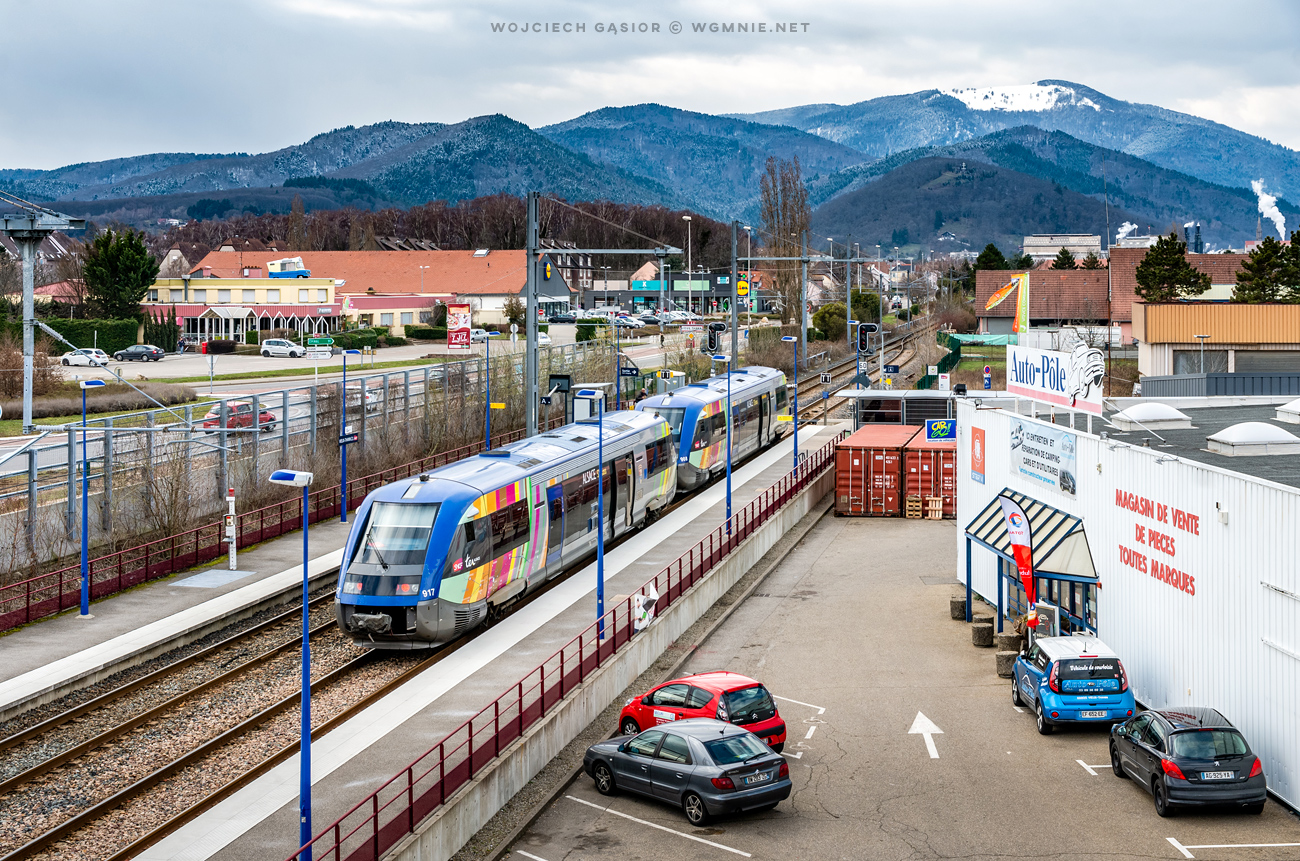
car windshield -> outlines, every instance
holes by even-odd
[[[743,762],[754,757],[770,752],[769,748],[751,734],[744,733],[704,742],[705,747],[714,763],[718,765],[726,765]]]
[[[1244,755],[1248,750],[1245,740],[1238,731],[1226,729],[1210,729],[1179,732],[1172,735],[1170,743],[1172,756],[1181,758],[1205,760]]]
[[[355,552],[354,561],[365,563],[387,565],[418,565],[423,564],[432,529],[439,507],[438,503],[410,504],[376,502],[372,508],[366,528]]]
[[[769,693],[762,685],[731,692],[726,695],[727,710],[735,723],[749,722],[750,716],[757,715],[760,720],[770,717],[775,708]]]
[[[1119,691],[1122,672],[1118,658],[1111,658],[1084,658],[1064,659],[1060,661],[1058,675],[1062,691],[1068,692],[1073,691],[1090,690]]]
[[[685,412],[685,408],[674,408],[658,407],[654,409],[658,414],[669,422],[672,432],[672,436],[674,444],[679,444]]]

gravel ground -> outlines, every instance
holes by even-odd
[[[12,850],[105,798],[121,790],[279,700],[298,692],[300,655],[296,650],[289,650],[179,704],[173,710],[85,754],[67,765],[0,798],[0,820],[8,825],[0,833],[0,852]],[[313,638],[312,677],[318,678],[354,659],[361,651],[333,627]],[[313,612],[314,621],[324,622],[332,610],[327,606]]]
[[[721,598],[712,606],[590,724],[553,759],[452,857],[451,861],[486,861],[494,856],[518,827],[537,812],[536,808],[572,779],[590,745],[616,735],[618,716],[625,702],[668,678],[667,672],[691,649],[700,644],[702,635],[770,566],[794,545],[794,539],[810,521],[820,517],[824,509],[819,505],[788,533]]]
[[[96,861],[110,856],[174,817],[188,811],[257,764],[288,748],[297,748],[299,730],[299,717],[297,709],[289,709],[114,810],[101,819],[32,857],[44,861]],[[333,684],[326,690],[314,693],[312,699],[312,725],[318,727],[428,656],[416,655],[392,656],[389,660],[370,663],[348,676],[346,684]],[[322,674],[313,660],[313,677]]]

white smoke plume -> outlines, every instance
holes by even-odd
[[[1251,186],[1258,198],[1258,210],[1263,217],[1272,221],[1280,239],[1286,239],[1284,218],[1276,206],[1276,196],[1264,192],[1264,181],[1260,180],[1252,181]]]
[[[1125,237],[1136,231],[1139,225],[1125,221],[1117,231],[1115,241],[1117,244]]]
[[[1192,221],[1190,221],[1183,224],[1184,228],[1191,228],[1195,226],[1196,226],[1196,222]]]

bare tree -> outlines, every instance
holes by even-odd
[[[770,256],[783,257],[798,257],[801,251],[801,238],[809,228],[810,212],[807,190],[802,181],[799,161],[797,156],[791,161],[769,157],[765,171],[760,180],[761,191],[760,214],[765,233],[763,246]],[[774,263],[772,271],[774,287],[780,301],[783,322],[790,322],[796,319],[795,312],[801,302],[800,265],[793,261]]]

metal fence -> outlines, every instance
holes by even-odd
[[[294,861],[308,848],[311,858],[338,861],[376,861],[476,774],[609,659],[633,637],[633,603],[630,595],[493,701],[376,790],[287,860]],[[806,460],[636,591],[645,595],[651,584],[660,596],[655,611],[671,605],[791,499],[833,464],[834,445],[845,435],[841,433]]]

